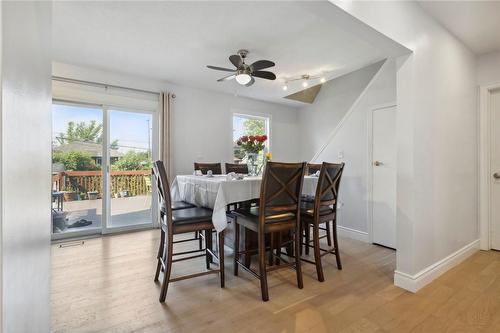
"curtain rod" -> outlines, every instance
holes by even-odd
[[[107,88],[112,88],[126,90],[143,93],[151,94],[159,96],[161,94],[158,92],[152,91],[139,89],[120,86],[114,85],[95,82],[81,80],[62,77],[56,76],[52,76],[52,80],[63,82],[71,83],[84,84],[86,85]],[[175,94],[172,94],[172,98],[175,98]]]

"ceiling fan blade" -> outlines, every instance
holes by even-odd
[[[251,67],[253,71],[259,71],[259,70],[275,66],[275,63],[271,61],[267,60],[260,60],[255,62],[249,67]]]
[[[254,84],[255,82],[255,80],[252,76],[251,79],[245,86],[248,87]]]
[[[215,66],[207,65],[207,68],[215,70],[226,71],[230,72],[234,72],[236,70],[232,69],[224,68]]]
[[[270,80],[274,80],[276,79],[276,75],[274,73],[267,71],[256,71],[252,73],[252,77],[253,76],[261,78]]]
[[[221,78],[216,81],[220,82],[225,81],[232,79],[236,77],[236,74],[233,74],[229,75],[225,77]]]
[[[242,64],[242,60],[240,56],[238,55],[231,55],[229,58],[230,62],[237,68],[239,68]]]

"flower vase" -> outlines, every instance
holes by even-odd
[[[248,175],[251,176],[257,176],[258,171],[258,167],[257,163],[258,153],[247,153],[246,160],[247,158],[248,171]]]

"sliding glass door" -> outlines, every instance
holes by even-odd
[[[152,160],[157,157],[156,113],[152,112],[120,109],[106,106],[53,101],[53,148],[52,193],[53,239],[58,239],[144,228],[153,226],[155,202],[152,198],[153,189],[151,175]]]
[[[110,206],[110,219],[107,227],[120,229],[135,226],[142,226],[151,224],[152,218],[152,181],[151,177],[153,142],[153,114],[149,113],[130,112],[115,110],[109,110],[109,145],[110,177],[109,188],[111,197]]]
[[[58,238],[74,234],[89,234],[101,232],[103,219],[102,209],[103,187],[103,147],[102,143],[103,127],[103,110],[98,106],[59,103],[54,105],[52,110],[53,116],[52,158],[53,163],[52,172],[52,232]]]

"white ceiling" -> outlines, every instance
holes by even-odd
[[[330,70],[329,79],[391,56],[397,56],[407,51],[403,47],[371,29],[328,2],[70,2],[56,1],[53,5],[53,40],[54,60],[71,64],[121,72],[169,81],[178,84],[235,94],[248,97],[292,105],[299,103],[281,98],[300,89],[300,83],[292,84],[287,92],[282,91],[283,79],[307,73],[313,75]],[[264,58],[274,61],[277,65],[271,69],[279,78],[275,81],[258,79],[252,87],[240,87],[234,80],[220,83],[215,81],[228,73],[206,69],[206,64],[232,68],[227,56],[242,48],[249,49],[248,63]]]
[[[471,49],[475,54],[482,54],[497,50],[500,50],[500,1],[419,1],[420,6]]]

